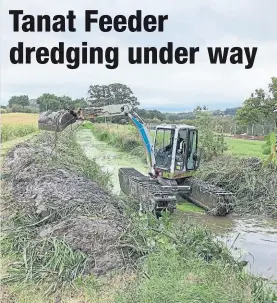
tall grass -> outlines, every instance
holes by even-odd
[[[21,137],[23,137],[35,132],[39,130],[38,129],[36,126],[32,125],[23,125],[20,124],[16,125],[2,125],[1,130],[1,142],[5,142],[11,140]]]
[[[11,113],[7,114],[1,115],[1,142],[4,142],[28,135],[37,131],[38,131],[37,120],[38,120],[38,116],[37,114],[15,113]]]
[[[136,129],[130,125],[126,126],[118,125],[113,125],[111,126],[107,124],[93,124],[92,130],[97,139],[104,141],[113,146],[124,152],[128,152],[129,154],[137,156],[141,158],[146,162],[146,154],[143,145],[142,141]]]
[[[263,303],[267,302],[274,303],[277,298],[277,293],[269,289],[261,279],[250,276],[243,268],[242,263],[235,261],[226,247],[214,240],[213,234],[203,227],[197,225],[191,221],[170,222],[168,217],[163,217],[160,222],[145,217],[135,220],[138,224],[126,235],[133,239],[133,245],[142,253],[147,251],[147,256],[141,259],[138,265],[135,279],[124,288],[116,294],[115,303],[142,303],[179,302],[190,303],[209,302],[224,303],[235,302],[246,303],[250,302]]]
[[[142,303],[146,302],[151,303],[172,302],[193,303],[208,302],[222,303],[237,302],[241,303],[258,302],[262,303],[269,302],[275,302],[276,297],[273,293],[269,293],[263,289],[258,288],[259,282],[253,280],[243,273],[227,265],[222,264],[222,262],[212,262],[208,264],[202,259],[181,258],[177,253],[171,252],[165,254],[161,252],[156,254],[151,254],[144,263],[141,264],[138,275],[135,282],[123,291],[118,294],[115,301],[117,303]]]

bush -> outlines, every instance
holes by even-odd
[[[20,105],[14,104],[13,106],[12,104],[11,110],[10,108],[11,112],[16,113],[37,113],[39,112],[38,109],[26,106],[27,107],[24,107]]]

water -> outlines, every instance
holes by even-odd
[[[277,220],[268,220],[258,217],[250,217],[240,218],[233,215],[225,217],[214,217],[199,213],[185,213],[178,210],[173,216],[185,216],[192,217],[201,224],[208,226],[214,230],[217,234],[219,239],[225,242],[228,247],[232,250],[234,256],[242,260],[249,261],[248,268],[251,273],[276,281],[277,281]],[[88,158],[95,159],[96,163],[106,172],[110,173],[111,179],[113,186],[112,190],[116,194],[120,194],[120,187],[118,179],[118,169],[121,167],[133,167],[144,174],[148,173],[147,165],[140,159],[134,156],[130,156],[126,153],[117,151],[112,147],[101,141],[97,140],[89,129],[83,129],[78,132],[77,140]]]
[[[148,170],[147,164],[137,157],[128,155],[124,152],[120,152],[115,150],[114,148],[102,141],[97,140],[89,129],[82,129],[78,132],[77,141],[80,145],[85,153],[86,156],[90,159],[94,159],[104,172],[109,172],[113,186],[112,191],[116,194],[120,194],[120,187],[118,177],[118,169],[122,167],[123,168],[134,167],[142,173],[147,174]]]

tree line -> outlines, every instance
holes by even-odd
[[[181,123],[194,124],[197,116],[196,113],[200,111],[206,111],[214,120],[219,121],[225,125],[236,122],[239,125],[263,124],[275,121],[277,121],[277,114],[274,110],[277,103],[277,77],[272,77],[271,82],[268,86],[268,90],[267,94],[263,89],[257,89],[246,99],[241,107],[228,108],[224,111],[219,110],[211,111],[205,106],[197,106],[194,111],[177,113],[161,112],[158,110],[149,110],[138,108],[140,104],[130,87],[124,84],[119,83],[115,83],[107,85],[91,85],[88,90],[88,98],[83,98],[73,99],[68,96],[58,96],[47,93],[43,94],[36,99],[29,99],[28,95],[14,96],[10,98],[7,108],[2,106],[2,111],[27,112],[40,112],[50,110],[54,111],[64,109],[71,109],[84,108],[90,106],[101,106],[109,104],[116,104],[131,103],[135,108],[137,113],[147,122]],[[113,118],[113,122],[119,122],[118,118]]]

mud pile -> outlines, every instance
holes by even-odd
[[[35,230],[37,237],[55,237],[66,241],[71,247],[84,253],[88,256],[89,271],[98,275],[105,274],[111,270],[121,268],[124,264],[122,253],[118,248],[117,244],[126,226],[126,221],[122,213],[122,208],[119,203],[111,194],[96,183],[79,172],[73,173],[69,162],[59,166],[61,159],[53,160],[53,148],[45,141],[42,142],[30,142],[18,144],[7,155],[3,170],[9,173],[9,177],[5,180],[5,190],[11,194],[14,207],[18,212],[32,216],[36,219]]]

